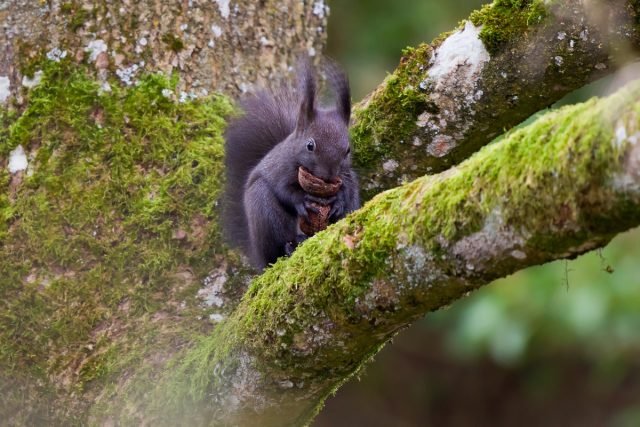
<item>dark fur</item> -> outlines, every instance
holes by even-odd
[[[348,126],[351,108],[348,81],[337,65],[331,64],[325,68],[326,77],[336,95],[336,109],[319,108],[316,104],[317,92],[315,75],[310,65],[305,62],[299,67],[297,88],[283,87],[276,90],[259,92],[244,99],[240,104],[245,114],[230,123],[226,133],[226,160],[227,182],[224,212],[224,226],[227,237],[231,244],[238,246],[247,254],[255,267],[261,269],[292,250],[298,242],[304,239],[298,228],[298,217],[306,216],[311,198],[298,186],[297,168],[302,165],[317,176],[326,179],[340,176],[343,184],[333,203],[329,222],[335,222],[360,206],[357,178],[352,168],[348,136]],[[307,148],[309,137],[315,140],[315,150],[310,152]]]

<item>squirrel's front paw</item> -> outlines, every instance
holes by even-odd
[[[308,236],[304,234],[297,234],[296,239],[295,241],[291,241],[286,243],[284,248],[285,250],[285,255],[287,256],[291,256],[291,255],[295,250],[299,244],[305,241],[310,236]]]
[[[328,199],[316,197],[306,194],[305,193],[303,204],[305,211],[305,215],[298,215],[303,217],[307,220],[309,220],[309,214],[319,214],[321,206],[327,206],[332,202],[334,198],[330,198]]]
[[[295,248],[296,250],[297,242],[293,242],[289,241],[291,242],[287,242],[284,247],[285,252],[285,256],[292,256],[290,255],[294,252]]]
[[[294,205],[295,209],[298,216],[299,217],[303,218],[308,221],[309,219],[309,212],[317,212],[317,208],[314,207],[310,205],[310,203],[305,200],[301,202]]]
[[[344,217],[345,213],[345,209],[346,203],[343,196],[338,196],[334,202],[329,213],[329,220],[331,223],[335,222]]]

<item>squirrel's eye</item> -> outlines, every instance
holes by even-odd
[[[351,151],[351,149],[352,148],[348,147],[346,153],[346,155],[349,155]]]
[[[306,146],[308,151],[314,151],[316,144],[314,139],[311,138],[307,140],[307,144]]]

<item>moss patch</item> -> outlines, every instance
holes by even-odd
[[[523,30],[530,26],[539,24],[547,15],[547,11],[544,0],[497,0],[492,3],[484,6],[479,10],[473,12],[469,18],[475,26],[483,25],[480,36],[488,51],[492,54],[499,50],[501,46],[516,37],[522,37],[524,33]]]
[[[184,48],[184,43],[180,38],[175,35],[171,33],[165,33],[161,38],[162,41],[173,51],[177,53],[178,52]]]
[[[374,165],[375,161],[386,155],[394,145],[392,141],[397,141],[410,134],[416,129],[415,118],[421,112],[428,108],[428,98],[426,88],[421,88],[422,80],[433,51],[429,45],[423,44],[415,48],[405,48],[398,67],[393,74],[388,76],[383,84],[365,101],[363,106],[354,112],[354,126],[350,129],[354,147],[354,160],[358,168],[362,170],[369,170]]]
[[[57,397],[80,392],[90,399],[92,390],[98,392],[126,369],[144,369],[143,363],[151,355],[168,357],[174,347],[207,329],[206,322],[196,320],[204,314],[194,296],[199,283],[214,263],[213,258],[224,252],[217,223],[216,201],[222,187],[223,126],[232,109],[228,100],[220,96],[178,104],[162,94],[172,93],[178,80],[155,75],[144,76],[136,87],[122,88],[113,80],[110,92],[101,92],[100,85],[74,64],[45,62],[38,65],[44,72],[41,84],[28,94],[27,107],[19,117],[4,110],[0,115],[0,165],[6,166],[9,152],[20,144],[29,155],[29,171],[11,177],[3,166],[0,170],[0,378],[9,379],[20,373],[39,384],[55,383]],[[30,402],[14,401],[20,411],[29,411]],[[34,403],[43,396],[32,395],[29,399]],[[70,406],[59,411],[74,412]]]

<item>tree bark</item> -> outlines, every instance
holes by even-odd
[[[303,245],[291,259],[281,261],[247,288],[253,274],[240,257],[222,244],[215,205],[222,183],[222,128],[232,108],[225,96],[203,96],[218,91],[233,97],[256,82],[277,79],[293,62],[297,51],[320,52],[324,39],[327,9],[323,2],[184,2],[173,8],[159,1],[102,3],[53,1],[45,5],[11,0],[0,7],[0,43],[8,47],[0,58],[0,178],[0,409],[13,423],[138,423],[146,421],[168,424],[190,420],[206,424],[297,424],[309,421],[326,396],[357,371],[400,327],[494,279],[532,264],[575,255],[604,244],[616,233],[638,224],[638,103],[626,94],[561,111],[487,149],[463,165],[382,194],[356,214]],[[597,19],[585,2],[500,2],[473,14],[463,28],[405,53],[397,71],[355,109],[353,141],[366,197],[431,172],[442,171],[468,157],[500,132],[567,93],[637,57],[638,2],[609,2],[607,19]],[[173,80],[148,74],[156,71],[173,74]],[[637,98],[638,86],[628,89]]]
[[[272,0],[257,2],[246,0],[188,0],[172,2],[157,0],[132,1],[120,0],[108,2],[85,0],[34,2],[9,0],[0,7],[0,44],[4,47],[0,55],[0,75],[9,79],[11,93],[15,96],[24,76],[31,77],[37,70],[33,67],[44,55],[55,59],[68,56],[93,66],[101,80],[116,76],[125,85],[135,84],[141,74],[158,71],[168,74],[176,72],[181,76],[178,90],[197,97],[218,91],[233,95],[245,91],[257,82],[262,84],[281,77],[303,52],[313,55],[321,52],[325,42],[328,8],[323,1],[311,2],[287,0]]]

